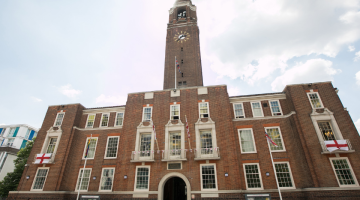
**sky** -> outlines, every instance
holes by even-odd
[[[169,11],[176,0],[109,0],[105,1],[85,0],[41,1],[1,0],[0,5],[0,125],[15,124],[26,124],[40,128],[49,105],[80,103],[88,108],[105,106],[126,105],[127,93],[161,90],[163,85],[166,33]],[[360,132],[360,109],[358,105],[360,94],[360,0],[354,0],[228,0],[219,2],[218,0],[192,0],[197,7],[197,15],[200,32],[200,40],[204,85],[214,85],[227,84],[230,96],[241,95],[280,92],[289,84],[330,81],[339,89],[339,96]]]

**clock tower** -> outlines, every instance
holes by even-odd
[[[169,11],[169,22],[167,27],[166,48],[164,76],[164,84],[163,89],[171,89],[175,88],[175,75],[176,77],[176,88],[199,86],[203,86],[202,72],[200,51],[199,30],[197,23],[196,6],[192,4],[191,0],[176,0],[175,4]],[[176,65],[176,59],[178,64]]]

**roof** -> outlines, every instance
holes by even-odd
[[[84,109],[86,110],[95,109],[99,109],[110,108],[123,107],[125,107],[125,105],[118,105],[120,106],[115,106],[101,107],[87,108]]]

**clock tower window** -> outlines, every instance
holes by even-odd
[[[181,63],[182,65],[184,62],[182,58]]]
[[[183,47],[181,47],[181,51],[183,51]]]

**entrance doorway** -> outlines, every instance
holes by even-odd
[[[187,198],[187,191],[186,184],[183,179],[182,179],[178,177],[172,177],[166,181],[164,188],[163,199],[166,200],[186,200]]]

